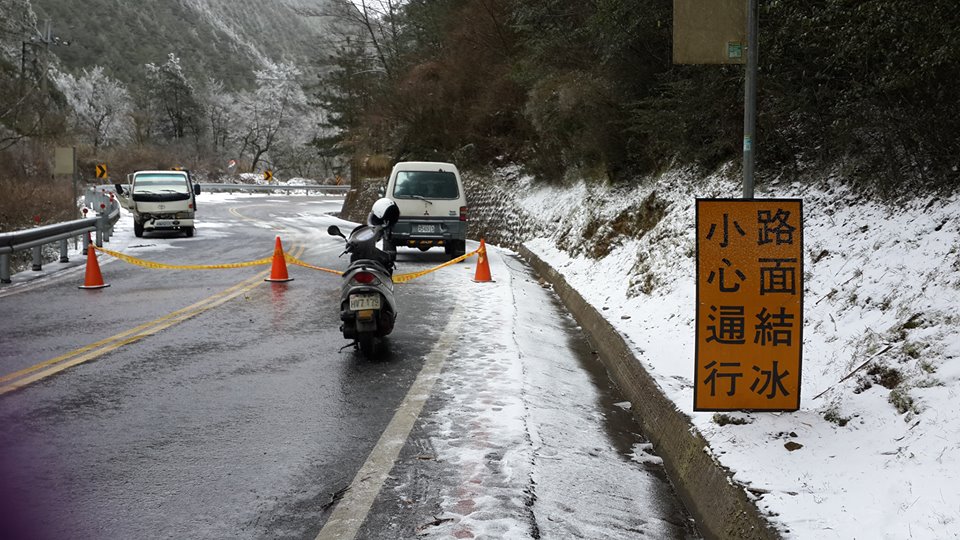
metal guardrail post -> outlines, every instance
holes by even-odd
[[[85,233],[83,235],[82,233],[82,238],[83,248],[82,253],[85,257],[87,254],[90,243],[90,238],[89,233]]]
[[[12,282],[11,278],[10,269],[10,258],[9,254],[0,254],[0,283],[8,284]]]
[[[32,248],[33,259],[32,264],[32,271],[42,271],[42,246],[36,246]]]
[[[106,216],[106,212],[99,212],[96,230],[96,247],[103,247],[103,232],[105,228]]]
[[[68,251],[68,239],[61,239],[59,243],[60,253],[60,257],[59,262],[64,263],[69,262]]]

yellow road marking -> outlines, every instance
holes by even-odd
[[[7,375],[0,377],[0,396],[58,373],[66,369],[94,359],[128,344],[149,336],[201,314],[251,290],[262,283],[265,276],[269,275],[269,271],[264,271],[208,298],[149,322],[57,357]],[[293,249],[301,255],[306,247],[299,246]]]
[[[263,224],[268,226],[274,230],[281,231],[287,230],[285,228],[281,227],[274,223],[249,217],[243,215],[239,212],[239,208],[244,208],[242,207],[232,207],[228,209],[229,213],[242,220],[248,221],[254,223]]]

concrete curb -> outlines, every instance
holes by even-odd
[[[657,383],[644,369],[620,333],[563,278],[559,273],[523,245],[518,251],[540,275],[550,283],[567,308],[586,332],[597,349],[604,364],[618,386],[632,404],[632,411],[640,423],[645,436],[651,440],[681,498],[696,520],[701,533],[707,538],[763,540],[779,539],[780,535],[762,515],[743,489],[734,482],[728,470],[713,459],[708,444],[689,419],[661,391]]]

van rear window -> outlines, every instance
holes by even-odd
[[[452,172],[432,171],[398,171],[393,194],[394,198],[403,199],[423,198],[428,199],[456,199],[460,196],[456,177]]]

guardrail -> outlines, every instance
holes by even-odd
[[[338,193],[345,193],[350,190],[350,186],[344,185],[339,186],[335,185],[284,185],[262,184],[239,184],[217,183],[200,183],[201,188],[201,192],[228,192],[233,191],[256,192],[279,192],[300,191],[313,192]]]
[[[109,240],[114,224],[118,221],[120,214],[119,202],[112,196],[113,190],[105,186],[90,187],[85,195],[85,207],[92,206],[98,216],[7,233],[0,233],[0,284],[11,283],[10,264],[10,254],[32,248],[33,252],[32,271],[42,271],[42,246],[56,242],[60,243],[60,262],[69,262],[67,241],[71,238],[82,237],[85,255],[88,243],[87,232],[96,232],[95,244],[101,248],[104,242]],[[351,186],[321,185],[290,185],[201,183],[201,192],[287,192],[298,191],[342,194],[348,192]],[[124,189],[128,189],[129,185],[124,185]]]
[[[346,193],[352,188],[348,185],[290,185],[268,184],[241,184],[219,183],[197,183],[201,188],[201,193],[206,192],[284,192],[296,191],[317,192],[340,194]],[[129,191],[131,184],[120,184],[125,191]]]
[[[110,196],[106,190],[92,188],[84,195],[85,207],[92,205],[98,216],[0,234],[0,283],[11,283],[10,264],[10,255],[16,252],[33,249],[32,270],[37,271],[42,270],[42,246],[59,242],[60,262],[68,262],[68,242],[70,238],[82,237],[85,253],[89,241],[86,233],[96,232],[95,244],[101,248],[104,241],[108,241],[114,225],[120,217],[120,207],[118,201]]]

